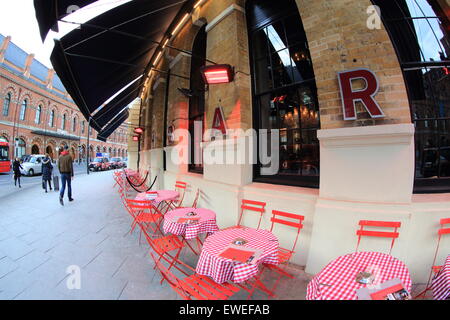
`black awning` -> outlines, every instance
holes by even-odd
[[[63,84],[87,120],[105,102],[131,82],[144,74],[157,47],[164,37],[169,27],[185,12],[183,7],[192,4],[192,0],[135,0],[117,7],[85,23],[78,29],[74,30],[56,42],[51,58],[52,63]],[[125,104],[115,101],[117,105],[108,105],[112,109],[98,118],[101,123],[108,123]],[[134,100],[140,92],[136,89],[121,101]],[[95,124],[95,118],[93,128],[98,131],[103,128],[100,123]],[[143,78],[139,83],[143,86]]]
[[[102,107],[98,112],[94,114],[93,118],[92,127],[98,131],[99,131],[111,120],[111,116],[117,114],[133,101],[136,98],[140,88],[140,80],[137,80],[113,99],[107,104]]]
[[[99,133],[96,139],[106,142],[106,139],[129,117],[129,110],[125,109],[114,119],[101,131]]]
[[[44,42],[47,35],[50,30],[58,32],[58,28],[57,21],[70,14],[78,8],[81,8],[90,4],[98,0],[34,0],[34,6],[42,40]]]
[[[80,139],[80,137],[73,136],[64,134],[57,133],[52,131],[36,130],[34,130],[30,132],[33,134],[45,136],[52,137],[69,140],[79,141]]]

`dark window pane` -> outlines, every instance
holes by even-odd
[[[268,48],[268,39],[264,30],[262,30],[255,32],[255,33],[252,40],[253,46],[253,55],[254,59],[257,59],[268,56],[269,53]]]
[[[255,85],[256,93],[260,93],[269,91],[269,90],[273,89],[272,70],[269,56],[255,61],[254,66],[255,73],[259,75],[255,80]]]

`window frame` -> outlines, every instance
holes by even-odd
[[[9,115],[9,111],[12,98],[12,96],[11,92],[7,92],[3,101],[3,104],[2,115],[6,117]]]
[[[257,92],[257,81],[255,64],[256,60],[261,60],[265,57],[259,57],[259,59],[255,59],[255,54],[253,44],[253,39],[256,33],[271,25],[274,25],[283,21],[288,21],[289,19],[298,15],[304,31],[304,29],[300,14],[296,5],[297,12],[278,12],[255,26],[247,26],[249,49],[249,53],[251,76],[252,106],[253,106],[252,117],[253,127],[256,131],[260,129],[260,105],[259,98],[265,95],[288,90],[292,88],[299,88],[305,85],[311,85],[315,88],[314,103],[316,104],[319,117],[316,132],[320,129],[320,107],[318,101],[317,90],[317,86],[315,82],[315,75],[313,78],[300,81],[276,88],[273,87],[274,82],[273,71],[271,72],[272,76],[272,89]],[[271,176],[261,176],[260,171],[261,165],[258,158],[258,163],[253,165],[253,181],[263,183],[319,189],[320,183],[320,144],[318,144],[319,152],[318,160],[319,164],[319,174],[316,176],[306,176],[291,174],[279,174]],[[292,44],[286,43],[284,49],[278,51],[274,51],[267,48],[271,66],[271,71],[273,65],[271,59],[272,54],[285,50],[289,50],[301,42],[296,42]],[[308,41],[305,33],[306,41],[306,47],[310,56]],[[288,43],[286,29],[283,25],[283,32]],[[258,134],[257,145],[257,154],[259,154],[259,136]],[[314,68],[311,61],[311,68],[314,76]],[[248,12],[249,7],[246,7],[246,11]],[[299,130],[302,130],[300,125]],[[249,25],[249,18],[247,22]],[[301,124],[301,117],[299,121]]]
[[[403,11],[399,8],[402,13],[402,18],[388,19],[381,13],[381,19],[393,46],[401,69],[405,86],[407,90],[409,107],[410,107],[411,123],[417,128],[417,123],[424,122],[424,127],[429,127],[429,121],[450,121],[450,117],[434,117],[417,118],[417,113],[413,105],[413,89],[408,81],[407,73],[411,71],[440,67],[446,67],[450,68],[450,60],[432,61],[422,61],[425,57],[423,55],[422,48],[420,45],[420,39],[416,38],[420,52],[420,61],[403,61],[401,45],[395,41],[396,39],[395,33],[400,31],[391,29],[390,23],[397,21],[405,21],[424,20],[428,22],[431,19],[443,19],[437,12],[435,17],[424,16],[422,17],[409,17],[405,16]],[[417,177],[417,167],[418,165],[417,154],[421,151],[416,148],[417,136],[421,133],[415,130],[414,149],[415,158],[414,163],[414,181],[413,194],[447,193],[450,192],[450,177],[428,178]],[[436,109],[436,99],[433,93],[432,100]],[[374,5],[378,5],[378,0],[371,0]],[[440,134],[433,134],[433,137],[439,138]],[[441,145],[436,148],[440,149]],[[406,32],[402,30],[402,34]],[[428,4],[431,1],[427,0]],[[435,34],[433,29],[433,36]],[[434,7],[430,4],[432,8]]]

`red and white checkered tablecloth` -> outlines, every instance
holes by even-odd
[[[412,283],[409,272],[404,263],[389,255],[377,252],[359,252],[351,254],[345,255],[338,258],[330,263],[318,274],[311,280],[307,287],[307,300],[357,300],[356,290],[368,285],[358,283],[355,279],[358,273],[365,271],[371,272],[375,277],[375,281],[372,286],[398,277],[402,282],[408,292],[411,292]]]
[[[223,283],[227,281],[232,281],[236,283],[241,283],[255,276],[258,272],[258,267],[260,263],[273,264],[278,264],[278,250],[279,246],[278,239],[270,232],[266,230],[258,230],[250,228],[234,228],[219,231],[210,236],[205,240],[196,269],[196,272],[201,275],[205,275],[211,277],[216,283]],[[261,250],[262,253],[258,260],[253,264],[242,263],[219,257],[220,253],[236,239],[242,238],[248,241],[245,245],[246,248]]]
[[[169,233],[177,235],[182,236],[186,239],[192,239],[197,238],[199,234],[206,233],[213,233],[219,230],[216,221],[216,214],[212,211],[207,209],[199,208],[182,208],[170,211],[165,214],[163,227],[164,233]],[[196,213],[196,217],[199,217],[200,219],[198,223],[189,224],[183,223],[179,223],[176,221],[180,218],[190,218],[186,215],[191,212]]]
[[[178,191],[170,190],[158,190],[156,191],[152,191],[140,193],[138,193],[135,199],[138,200],[150,200],[147,198],[147,194],[155,193],[156,192],[158,196],[154,199],[150,201],[156,204],[166,201],[176,200],[179,196],[179,192]]]
[[[450,298],[450,254],[448,256],[445,263],[439,273],[434,277],[431,288],[433,293],[434,300],[445,300]]]

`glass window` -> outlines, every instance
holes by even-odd
[[[411,109],[412,119],[415,126],[415,192],[440,191],[450,191],[450,44],[450,18],[448,14],[448,6],[444,7],[443,2],[438,0],[395,0],[391,1],[373,0],[374,4],[380,6],[382,17],[392,39],[400,61],[408,91]]]
[[[72,132],[76,132],[76,127],[77,121],[75,117],[73,118],[72,127]]]
[[[23,100],[20,111],[20,114],[19,119],[22,121],[26,120],[25,119],[26,112],[27,106],[27,100],[25,100],[27,99]]]
[[[51,127],[55,126],[54,125],[55,112],[53,109],[50,114],[49,122],[49,126]]]
[[[84,134],[85,130],[85,121],[83,120],[81,124],[81,133]]]
[[[62,131],[63,130],[65,130],[66,126],[66,122],[67,116],[66,114],[63,114],[61,126]]]
[[[273,135],[275,130],[279,130],[279,169],[277,174],[272,176],[265,176],[261,173],[264,166],[260,164],[256,166],[254,180],[258,181],[310,187],[319,187],[319,142],[317,138],[317,131],[320,127],[320,120],[316,86],[312,64],[307,44],[307,40],[296,4],[294,0],[283,1],[283,6],[275,6],[268,0],[247,1],[247,14],[249,30],[250,48],[253,63],[252,70],[254,101],[254,128],[259,129],[267,129],[269,140]],[[258,19],[264,22],[263,26]]]
[[[205,24],[198,32],[193,44],[192,50],[193,54],[191,61],[190,86],[191,95],[189,98],[189,130],[191,138],[190,149],[190,163],[188,167],[190,172],[203,173],[203,166],[202,151],[200,145],[203,139],[204,127],[205,101],[205,84],[199,68],[204,66],[206,62],[206,46],[207,34],[205,30],[206,26]]]
[[[8,116],[9,112],[10,105],[11,101],[11,97],[12,97],[11,93],[7,93],[4,99],[3,110],[3,116]]]
[[[35,123],[38,124],[40,123],[41,119],[42,106],[40,105],[39,105],[36,110]]]

